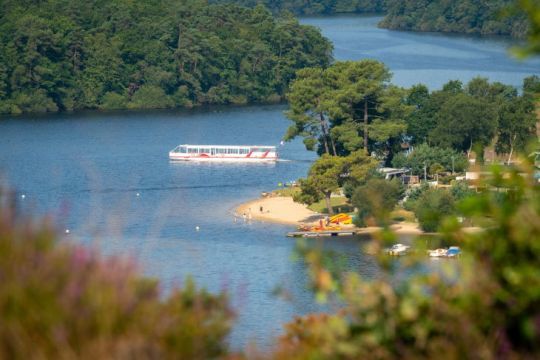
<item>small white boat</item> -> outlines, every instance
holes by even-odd
[[[386,252],[390,255],[398,256],[406,254],[406,253],[410,247],[411,246],[404,245],[399,243],[392,246],[392,247],[386,250]]]
[[[452,246],[447,250],[446,257],[451,258],[456,258],[460,256],[461,254],[461,249],[457,246]]]
[[[208,161],[231,162],[275,162],[278,158],[278,154],[275,146],[247,146],[225,145],[179,145],[168,153],[171,160],[192,161]]]
[[[432,250],[428,250],[428,255],[431,257],[446,257],[447,253],[447,249],[439,248],[440,249]]]

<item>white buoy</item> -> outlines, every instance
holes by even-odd
[[[199,228],[201,227],[197,226],[195,227],[196,231],[199,231],[201,229]]]
[[[67,228],[65,231],[66,234],[69,234],[70,232],[69,228],[68,230]]]
[[[136,195],[138,198],[140,195],[140,193],[137,192]]]
[[[23,199],[25,199],[26,195],[24,194],[22,194],[21,197]]]

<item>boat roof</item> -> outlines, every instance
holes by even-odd
[[[274,148],[277,146],[261,145],[210,145],[202,144],[204,145],[190,144],[182,144],[178,146],[193,147],[203,147],[208,148],[206,147],[213,148]]]

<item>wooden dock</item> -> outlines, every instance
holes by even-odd
[[[356,230],[325,230],[323,231],[298,231],[288,232],[287,235],[289,237],[323,237],[344,236],[349,236],[356,235]]]

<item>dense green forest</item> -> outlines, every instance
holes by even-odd
[[[505,162],[511,164],[514,154],[523,152],[536,134],[535,102],[540,91],[540,78],[536,76],[525,78],[521,95],[515,87],[496,82],[490,83],[488,79],[477,77],[464,85],[459,81],[449,81],[441,90],[431,91],[424,85],[416,85],[409,89],[401,88],[391,84],[391,73],[385,65],[375,60],[337,62],[326,68],[308,68],[300,70],[288,93],[289,109],[286,114],[292,123],[284,137],[287,141],[301,136],[307,149],[317,150],[321,157],[313,165],[306,179],[300,181],[301,191],[294,200],[309,204],[325,199],[330,212],[330,196],[341,186],[348,197],[352,196],[358,187],[363,186],[381,162],[389,166],[408,168],[412,175],[434,176],[466,169],[473,150],[479,163],[483,162],[485,148],[493,146],[497,154],[505,155]]]
[[[211,2],[221,3],[228,2],[232,2],[246,6],[251,7],[262,4],[275,13],[278,13],[285,10],[300,15],[328,14],[339,13],[379,13],[384,11],[386,0],[274,0],[211,0]]]
[[[327,66],[331,60],[331,45],[315,28],[300,25],[294,17],[286,15],[277,18],[261,6],[251,9],[232,4],[220,4],[208,5],[204,0],[151,0],[147,1],[113,0],[51,0],[46,2],[26,0],[0,0],[0,113],[38,112],[81,109],[161,108],[196,105],[280,101],[296,70],[308,66]]]
[[[347,13],[383,13],[387,14],[379,26],[386,28],[400,30],[447,32],[492,35],[510,35],[516,37],[525,37],[528,27],[525,15],[510,7],[516,2],[512,0],[494,0],[490,1],[462,0],[451,1],[445,0],[377,0],[373,1],[363,0],[280,0],[276,1],[268,0],[213,0],[217,2],[232,2],[248,6],[263,4],[275,13],[285,10],[301,15]]]
[[[516,37],[523,37],[527,34],[528,26],[525,15],[510,7],[516,2],[512,0],[493,0],[489,1],[467,0],[452,1],[444,0],[387,0],[387,14],[379,26],[391,29],[422,31],[450,32],[459,33],[509,35]]]

